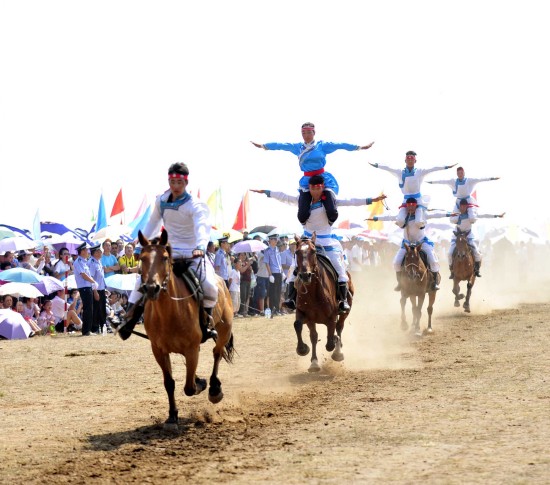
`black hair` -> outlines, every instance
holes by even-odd
[[[406,152],[406,156],[412,155],[413,156],[417,156],[416,152],[415,152],[411,150]]]
[[[189,174],[189,170],[186,164],[181,162],[176,162],[171,165],[168,170],[168,174],[190,175]]]
[[[463,199],[460,200],[459,205],[467,205],[469,204],[468,200],[463,198]]]
[[[302,124],[302,129],[305,128],[313,128],[311,129],[315,130],[315,125],[313,123],[309,122],[306,122]]]
[[[417,204],[417,199],[412,197],[410,197],[406,199],[406,204]]]
[[[312,185],[324,184],[325,182],[324,178],[322,175],[319,174],[311,176],[308,183]]]

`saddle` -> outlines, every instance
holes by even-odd
[[[427,255],[425,251],[421,249],[420,248],[419,255],[420,257],[427,269],[428,268],[429,270],[429,263],[428,265]],[[401,267],[404,267],[405,258],[404,257],[401,263]]]
[[[207,322],[203,305],[204,294],[202,286],[198,277],[194,270],[191,267],[191,260],[186,258],[174,260],[172,266],[174,275],[182,279],[184,283],[197,303],[201,311],[199,311],[199,317],[201,325]]]
[[[317,257],[320,264],[326,269],[328,273],[337,285],[338,279],[338,274],[329,258],[319,253],[317,253]]]

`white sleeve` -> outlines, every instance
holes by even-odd
[[[273,198],[289,205],[297,205],[298,203],[298,196],[294,196],[287,194],[283,192],[270,191],[270,198]]]

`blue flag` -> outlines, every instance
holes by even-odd
[[[103,196],[103,194],[101,194],[98,211],[96,224],[95,225],[95,230],[96,232],[105,227],[107,227],[107,221],[104,201]]]

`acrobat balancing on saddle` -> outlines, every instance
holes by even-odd
[[[315,243],[320,253],[330,260],[338,275],[338,290],[339,308],[341,313],[348,313],[350,309],[347,299],[348,285],[348,278],[343,258],[343,250],[338,237],[332,233],[331,225],[323,199],[325,193],[324,174],[310,176],[308,183],[308,192],[311,198],[307,211],[309,215],[304,224],[304,236],[311,237],[315,232],[316,236]],[[253,190],[251,192],[262,193],[269,197],[291,205],[299,204],[299,197],[280,192],[265,190]],[[336,199],[338,206],[356,206],[367,205],[385,199],[385,194],[374,198],[362,198]],[[290,309],[296,309],[296,291],[294,285],[296,275],[292,272],[287,281],[289,288],[288,298],[283,304]]]
[[[429,181],[426,183],[433,184],[440,184],[447,185],[450,187],[455,198],[455,206],[452,211],[459,211],[461,201],[466,200],[468,204],[467,211],[467,215],[471,222],[474,223],[477,216],[478,205],[476,200],[473,195],[477,184],[481,182],[499,180],[501,177],[475,178],[465,177],[465,171],[463,167],[458,167],[456,171],[457,173],[457,178],[445,180]]]
[[[311,176],[323,174],[325,189],[324,187],[322,203],[325,209],[329,224],[332,225],[338,218],[336,199],[339,191],[339,186],[334,176],[325,170],[326,156],[338,150],[354,151],[359,150],[365,150],[371,148],[374,142],[363,146],[346,143],[336,143],[320,141],[315,141],[315,127],[313,123],[307,122],[301,126],[303,143],[272,143],[260,144],[251,142],[254,146],[268,150],[282,150],[291,152],[298,157],[299,165],[303,175],[299,182],[298,217],[301,224],[305,224],[309,217],[312,198],[309,188],[309,180]]]
[[[459,201],[459,213],[450,218],[450,222],[456,225],[456,229],[467,234],[468,245],[471,249],[474,260],[474,270],[476,277],[481,277],[480,270],[482,256],[480,250],[479,252],[478,244],[471,230],[474,223],[476,222],[477,218],[501,218],[506,214],[504,213],[499,215],[487,214],[476,215],[476,218],[471,218],[469,213],[470,207],[470,201],[466,198]],[[450,271],[450,275],[449,279],[454,279],[453,268],[453,256],[456,246],[456,236],[452,238],[448,254],[448,259]]]
[[[421,185],[426,175],[433,172],[448,169],[453,167],[457,164],[443,166],[439,166],[426,169],[415,168],[417,154],[413,151],[407,151],[405,159],[406,168],[402,169],[395,169],[388,166],[369,162],[372,166],[386,171],[392,174],[398,179],[400,188],[403,194],[403,201],[399,211],[396,217],[396,222],[399,227],[403,227],[408,211],[406,204],[407,199],[414,198],[417,202],[417,207],[415,217],[415,224],[420,228],[425,226],[426,222],[427,201],[421,191]]]
[[[430,271],[433,273],[433,285],[432,290],[439,290],[439,262],[436,254],[434,250],[434,244],[425,234],[425,219],[439,218],[450,217],[458,214],[449,212],[439,213],[435,213],[423,216],[425,218],[421,227],[416,220],[416,216],[418,209],[418,204],[416,198],[409,198],[405,201],[406,213],[403,223],[401,221],[400,214],[396,215],[375,216],[366,220],[379,221],[394,221],[398,226],[403,228],[403,240],[400,248],[396,254],[393,263],[398,284],[395,288],[395,291],[401,291],[401,277],[402,265],[406,252],[405,244],[409,245],[413,244],[422,245],[422,249],[426,254]]]

